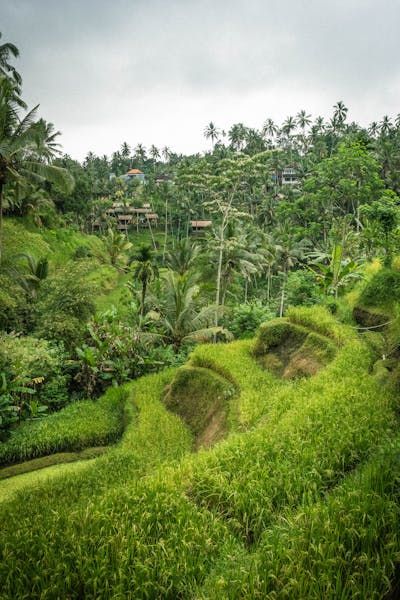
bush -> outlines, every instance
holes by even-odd
[[[87,269],[83,266],[75,265],[61,269],[52,277],[45,281],[41,287],[39,299],[36,305],[36,323],[35,334],[39,337],[43,337],[47,339],[63,342],[68,349],[73,349],[82,337],[86,321],[95,313],[95,306],[93,300],[93,286],[86,281]]]
[[[258,328],[263,322],[271,320],[274,316],[274,314],[269,307],[262,305],[259,301],[236,305],[233,307],[229,316],[224,319],[224,327],[230,331],[236,338],[241,338],[252,337]]]
[[[308,271],[298,270],[297,271],[293,271],[288,274],[286,288],[286,304],[294,306],[311,306],[317,303],[321,300],[321,294],[315,280],[315,276]]]
[[[92,251],[88,246],[84,245],[79,245],[75,250],[73,253],[72,257],[74,260],[78,260],[92,257],[93,256]]]
[[[0,377],[2,381],[0,388],[0,429],[4,433],[12,423],[30,418],[36,418],[48,411],[56,410],[65,405],[69,399],[67,389],[69,378],[63,371],[64,354],[59,347],[47,341],[31,337],[18,337],[11,335],[2,335],[0,339]]]

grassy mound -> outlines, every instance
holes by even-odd
[[[179,369],[171,383],[168,387],[165,399],[166,406],[181,417],[188,426],[195,438],[195,447],[209,447],[224,437],[227,431],[228,401],[235,393],[235,387],[223,377],[210,369],[189,365]]]
[[[124,408],[127,394],[123,388],[110,388],[98,401],[80,401],[69,405],[60,411],[40,420],[25,422],[13,432],[8,440],[0,445],[0,464],[11,464],[33,458],[70,450],[80,450],[92,446],[104,446],[116,441],[121,435],[125,425]]]
[[[286,379],[313,375],[332,360],[335,354],[336,348],[334,343],[324,335],[313,331],[305,327],[283,319],[277,319],[261,325],[254,350],[254,354],[259,360],[263,367]]]

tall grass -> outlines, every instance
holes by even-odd
[[[10,439],[0,445],[0,464],[9,464],[41,456],[69,450],[79,450],[91,446],[107,445],[115,441],[121,436],[124,426],[124,408],[127,396],[124,388],[110,388],[98,401],[80,401],[69,405],[60,411],[42,419],[33,421],[27,421],[20,425],[11,435]]]
[[[331,363],[312,378],[287,383],[262,370],[252,357],[253,342],[198,347],[190,359],[193,365],[215,370],[237,386],[240,393],[232,405],[231,423],[234,434],[210,450],[191,455],[192,437],[180,419],[167,411],[160,399],[175,370],[144,377],[126,387],[131,399],[126,403],[132,417],[119,443],[84,469],[52,478],[31,491],[28,487],[0,505],[0,587],[4,600],[14,598],[304,598],[380,598],[388,587],[398,550],[399,511],[397,506],[399,473],[399,441],[384,455],[378,456],[380,446],[390,447],[396,434],[395,398],[383,391],[369,372],[370,356],[364,345],[351,334]]]
[[[390,438],[397,425],[391,396],[384,392],[373,377],[367,373],[370,360],[369,352],[356,340],[345,346],[330,365],[314,377],[284,390],[277,390],[274,398],[267,398],[276,409],[269,413],[259,428],[244,436],[232,438],[216,447],[212,454],[194,465],[187,488],[191,498],[200,505],[217,512],[249,543],[253,543],[284,508],[297,506],[306,501],[314,501],[342,479],[346,473],[368,458],[382,440]],[[285,408],[279,409],[281,403]]]
[[[349,600],[356,598],[372,600],[384,598],[396,584],[396,569],[398,565],[400,542],[400,507],[399,503],[400,465],[400,437],[383,445],[374,457],[347,479],[329,495],[315,503],[303,506],[299,510],[283,513],[277,523],[263,534],[260,544],[252,554],[237,550],[226,556],[208,578],[202,588],[197,591],[196,597],[204,599],[239,598],[282,598],[320,600],[338,599]]]

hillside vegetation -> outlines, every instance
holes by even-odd
[[[22,78],[13,64],[19,53],[14,43],[0,43],[0,599],[200,600],[234,599],[391,600],[400,595],[400,448],[399,423],[400,358],[400,117],[385,117],[366,128],[348,119],[348,108],[338,100],[329,118],[314,118],[303,109],[279,124],[268,117],[259,129],[235,122],[225,133],[211,121],[203,130],[213,149],[200,154],[184,155],[140,143],[134,148],[126,141],[109,156],[89,153],[80,163],[61,151],[57,129],[27,107],[22,94]]]
[[[70,473],[62,471],[34,487],[10,492],[10,501],[2,502],[1,561],[0,574],[5,598],[64,595],[93,597],[164,598],[277,597],[322,598],[382,597],[393,577],[400,513],[396,502],[399,476],[396,396],[381,387],[371,371],[372,356],[363,339],[321,310],[296,310],[281,323],[301,327],[302,336],[324,332],[336,349],[328,364],[313,375],[288,382],[267,371],[257,363],[255,352],[281,321],[263,327],[257,340],[198,347],[191,356],[190,365],[161,375],[145,376],[127,388],[130,420],[120,442],[107,453]],[[225,405],[224,439],[207,451],[192,453],[192,434],[200,435],[213,401],[218,412]],[[164,403],[179,398],[179,385],[193,369],[196,375],[185,384],[182,420],[168,412]],[[198,412],[201,390],[210,407]],[[44,556],[38,576],[35,556]],[[196,376],[205,384],[199,387]]]

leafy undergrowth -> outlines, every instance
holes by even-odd
[[[332,361],[314,377],[287,382],[262,369],[252,356],[254,342],[244,341],[227,345],[199,346],[190,358],[192,367],[211,369],[239,388],[240,394],[230,399],[227,423],[232,435],[209,450],[191,454],[192,437],[182,420],[167,411],[162,401],[164,387],[174,379],[176,369],[141,378],[126,388],[134,403],[127,403],[131,419],[119,443],[102,456],[71,473],[63,473],[30,489],[26,487],[0,506],[0,587],[4,598],[254,598],[382,598],[390,586],[398,556],[399,509],[397,505],[400,470],[395,397],[381,388],[370,371],[370,352],[352,331],[335,324],[330,316],[305,311],[288,318],[334,340],[337,351]]]
[[[70,450],[80,450],[92,446],[104,446],[112,443],[119,439],[125,426],[125,413],[126,393],[124,388],[110,388],[98,401],[80,401],[69,405],[57,413],[40,420],[25,422],[13,432],[8,440],[0,445],[0,465],[11,464],[33,458]]]

